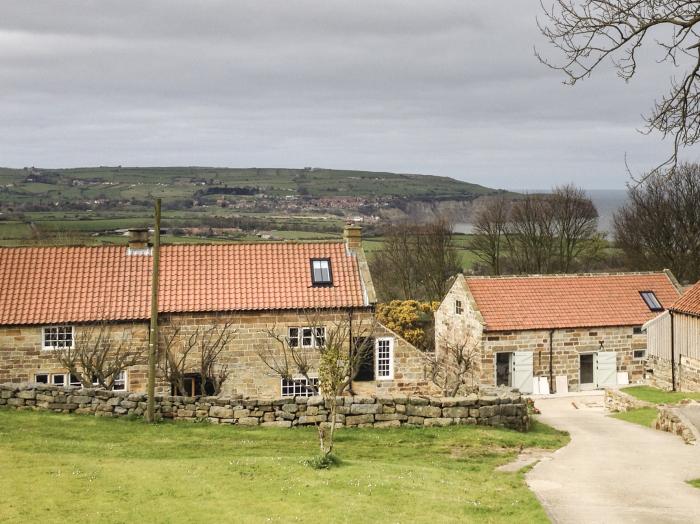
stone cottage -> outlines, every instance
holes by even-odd
[[[671,272],[647,273],[591,274],[531,276],[469,277],[458,275],[436,313],[436,352],[443,352],[457,344],[472,343],[476,355],[474,371],[479,383],[515,387],[526,393],[593,389],[625,382],[636,382],[644,377],[647,341],[642,325],[676,301],[680,295],[680,288]]]
[[[361,242],[361,227],[347,226],[343,241],[325,242],[246,243],[205,245],[166,245],[161,248],[159,298],[159,322],[164,329],[175,324],[185,334],[209,326],[229,324],[236,334],[220,357],[219,365],[226,365],[229,372],[221,393],[260,398],[315,394],[317,385],[313,357],[311,374],[284,379],[272,372],[260,358],[260,353],[281,351],[270,336],[272,332],[292,344],[313,350],[324,343],[325,330],[335,322],[346,322],[350,327],[350,340],[355,340],[360,325],[372,322],[376,297]],[[141,232],[135,232],[128,246],[0,248],[0,383],[38,382],[61,386],[78,382],[56,358],[56,349],[72,347],[81,334],[98,322],[109,321],[109,330],[135,341],[147,341],[150,310],[152,251]],[[371,333],[362,340],[369,350],[351,390],[362,395],[423,392],[430,389],[425,378],[423,353],[384,326],[374,325]],[[145,391],[147,366],[139,363],[120,373],[112,388],[119,390]],[[193,395],[201,393],[202,385],[194,372],[188,378],[187,389]],[[170,388],[160,376],[158,392],[170,394]]]
[[[663,388],[670,388],[685,391],[700,391],[700,281],[686,292],[666,310],[644,325],[648,340],[648,360],[647,375],[649,382]]]

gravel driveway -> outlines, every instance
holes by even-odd
[[[684,481],[700,477],[700,446],[685,445],[679,437],[605,416],[602,394],[593,396],[552,398],[536,400],[536,405],[542,412],[540,420],[559,429],[570,431],[572,442],[535,466],[526,476],[528,484],[539,499],[554,522],[571,523],[619,523],[623,522],[652,523],[669,522],[700,523],[700,490],[689,485]]]

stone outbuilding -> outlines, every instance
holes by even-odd
[[[474,368],[475,380],[482,384],[514,386],[524,393],[577,391],[640,381],[644,377],[647,343],[647,338],[642,326],[680,297],[680,287],[670,271],[659,272],[637,273],[476,277],[457,276],[436,313],[436,350],[439,354],[456,345],[472,344],[476,355]]]
[[[424,356],[418,349],[373,320],[376,297],[361,242],[361,228],[351,225],[345,228],[344,241],[216,244],[208,245],[163,245],[160,255],[159,322],[163,329],[176,325],[183,335],[227,324],[236,334],[217,362],[228,369],[228,378],[223,382],[222,394],[259,398],[316,395],[318,351],[333,324],[344,322],[349,328],[348,342],[360,340],[369,350],[351,389],[361,395],[419,393],[431,391],[424,374]],[[0,383],[38,383],[61,386],[79,383],[57,359],[57,350],[74,347],[81,336],[98,323],[108,322],[111,333],[144,343],[148,338],[151,286],[152,250],[142,232],[137,230],[128,246],[0,248]],[[312,372],[283,379],[271,371],[259,356],[265,352],[282,357],[271,333],[309,352]],[[142,393],[146,385],[146,366],[139,363],[119,374],[112,388]],[[187,390],[192,396],[207,392],[193,365],[186,379]],[[159,392],[170,395],[170,386],[159,377]],[[371,333],[360,334],[361,325],[372,325]]]
[[[648,358],[647,375],[649,382],[663,388],[686,391],[700,391],[700,282],[698,282],[666,310],[644,325],[648,340]]]

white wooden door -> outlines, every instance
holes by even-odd
[[[525,393],[529,394],[533,392],[533,352],[514,352],[512,355],[512,371],[511,375],[512,379],[512,387],[519,389],[521,393]]]
[[[617,354],[613,351],[607,351],[605,352],[600,352],[596,354],[595,365],[596,376],[595,378],[597,387],[600,388],[608,386],[613,386],[617,385]]]

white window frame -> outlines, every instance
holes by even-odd
[[[71,325],[53,325],[42,327],[42,349],[45,350],[71,349],[74,348],[75,342],[75,326]],[[63,329],[65,330],[70,329],[71,341],[70,345],[63,346],[57,345],[47,345],[47,336],[51,330],[58,330]]]
[[[393,380],[394,376],[394,338],[390,337],[381,337],[376,339],[375,340],[375,380],[381,381],[382,380]],[[388,357],[380,357],[380,342],[388,342]],[[380,361],[388,361],[388,374],[381,374],[379,369]]]
[[[288,328],[288,343],[290,347],[313,348],[322,348],[325,343],[326,330],[325,326],[292,326]],[[310,343],[305,343],[305,339],[309,339]],[[295,330],[296,335],[292,335],[292,330]]]
[[[61,373],[57,373],[55,374],[51,374],[50,376],[50,380],[49,384],[55,386],[67,387],[69,379],[67,375],[68,374]],[[60,384],[55,384],[54,379],[58,377],[62,377],[64,381]]]
[[[71,373],[68,373],[67,376],[68,381],[68,385],[74,387],[83,387],[78,377],[73,377]],[[77,379],[76,381],[72,381],[72,377]]]
[[[111,390],[114,391],[128,391],[128,371],[124,370],[118,373],[113,382]]]
[[[49,373],[43,373],[39,372],[41,373],[35,373],[34,376],[34,383],[37,384],[41,384],[50,385],[51,383],[51,374]],[[46,382],[38,382],[37,379],[38,376],[45,376],[46,378]]]
[[[128,371],[124,370],[119,372],[112,385],[111,391],[128,391]],[[93,377],[92,385],[96,387],[100,387],[99,381]],[[122,385],[118,383],[123,383],[123,388],[116,389],[115,386]],[[119,378],[121,374],[121,378]]]
[[[305,376],[296,376],[291,379],[292,384],[285,384],[286,381],[283,377],[280,381],[280,392],[282,398],[293,398],[297,396],[304,397],[308,397],[318,395],[319,380],[317,376],[311,374],[309,378],[312,382],[312,386],[316,386],[316,391],[308,391],[308,382]],[[302,387],[304,388],[304,393],[300,392]],[[291,393],[289,393],[290,387],[291,389]],[[288,393],[284,393],[286,389]],[[299,391],[296,390],[298,386]]]

